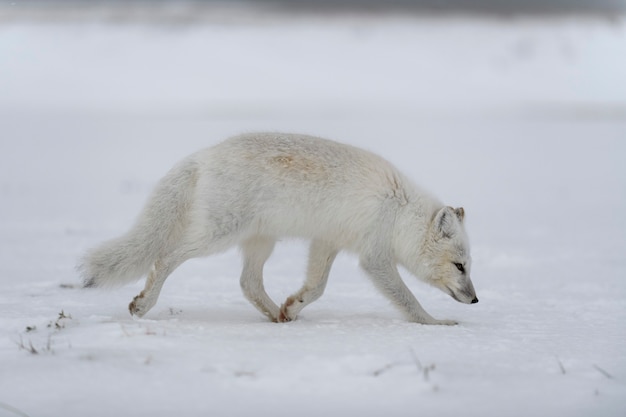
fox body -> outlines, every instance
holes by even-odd
[[[444,206],[435,198],[415,186],[387,161],[376,155],[358,148],[319,138],[297,134],[258,133],[236,136],[210,148],[194,153],[179,163],[160,181],[135,224],[125,235],[104,243],[84,255],[80,269],[86,287],[113,287],[135,281],[147,274],[145,287],[128,306],[132,315],[142,317],[155,305],[163,283],[173,270],[186,260],[219,252],[238,244],[243,254],[243,269],[240,280],[244,296],[273,322],[293,321],[304,307],[322,295],[336,254],[341,250],[351,251],[359,256],[361,266],[382,293],[390,299],[410,321],[425,324],[457,324],[449,320],[437,320],[428,314],[405,285],[397,269],[399,263],[417,277],[447,293],[459,302],[472,303],[478,302],[470,277],[471,262],[468,239],[463,225],[464,209]],[[302,238],[311,240],[308,269],[304,285],[279,307],[268,297],[263,284],[263,266],[271,254],[278,238]]]

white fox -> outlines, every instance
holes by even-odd
[[[86,287],[114,287],[135,281],[148,273],[144,290],[128,305],[132,315],[142,317],[155,305],[164,281],[180,264],[191,258],[205,256],[239,245],[243,255],[243,269],[240,280],[244,296],[273,322],[293,321],[303,308],[321,296],[325,288],[331,266],[339,250],[349,250],[359,255],[361,266],[383,294],[389,298],[409,320],[416,323],[454,325],[456,321],[435,319],[425,311],[404,283],[397,269],[397,264],[403,265],[413,274],[463,303],[478,303],[470,275],[471,262],[468,239],[463,225],[464,209],[443,206],[437,199],[417,188],[387,161],[376,155],[358,148],[311,136],[275,133],[255,133],[233,137],[213,147],[194,153],[175,166],[159,183],[133,227],[123,236],[104,243],[86,254],[79,268]],[[311,239],[308,269],[305,284],[279,307],[270,299],[263,286],[263,267],[273,250],[276,240],[286,237]]]

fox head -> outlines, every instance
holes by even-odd
[[[430,284],[448,294],[457,301],[469,304],[478,302],[473,284],[470,278],[471,266],[471,258],[468,238],[464,228],[464,208],[444,207],[437,212],[427,231],[421,255],[420,266],[420,277]]]

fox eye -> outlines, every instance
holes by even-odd
[[[454,264],[458,270],[462,273],[465,273],[465,269],[463,265],[464,264],[458,263],[454,263]]]

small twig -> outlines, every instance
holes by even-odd
[[[605,370],[599,367],[598,365],[594,364],[593,363],[593,367],[599,372],[609,379],[614,379],[613,375],[612,375]]]
[[[424,378],[425,381],[429,381],[429,373],[435,369],[435,365],[434,364],[424,367],[419,360],[416,354],[412,348],[410,348],[410,351],[415,364],[419,372],[423,374]]]
[[[410,352],[412,356],[414,362],[419,371],[422,372],[423,368],[423,367],[417,356],[415,352],[412,348],[410,348]]]
[[[47,340],[46,349],[44,349],[48,352],[52,352],[53,354],[52,347],[52,343],[51,339],[52,335],[50,334],[49,333]]]
[[[388,364],[381,368],[377,370],[372,374],[376,377],[380,376],[381,375],[385,372],[393,368],[394,366],[394,364]]]
[[[29,348],[27,350],[32,354],[37,354],[39,353],[34,347],[32,343],[32,340],[29,340]]]
[[[0,403],[0,408],[15,414],[21,417],[29,417],[29,415],[18,409],[8,404],[1,402]]]
[[[34,347],[32,343],[32,340],[29,340],[29,346],[27,346],[25,345],[22,337],[20,335],[20,341],[18,344],[18,348],[21,349],[25,350],[30,353],[34,355],[38,354],[39,353]]]
[[[56,330],[61,330],[65,327],[65,323],[61,320],[68,319],[72,319],[72,317],[70,314],[66,314],[63,309],[58,315],[57,319],[53,323],[51,320],[47,326],[49,328],[53,328]]]
[[[429,381],[429,373],[431,369],[431,367],[426,367],[428,368],[424,368],[423,372],[425,381]]]
[[[557,356],[556,359],[562,374],[564,375],[566,374],[566,370],[563,364],[559,358]]]

